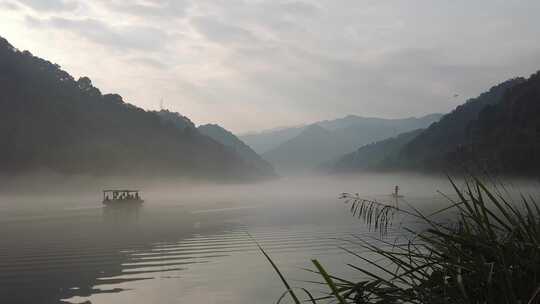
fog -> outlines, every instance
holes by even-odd
[[[280,177],[261,182],[241,182],[237,181],[223,182],[196,180],[185,178],[152,178],[114,177],[66,176],[58,174],[37,174],[21,176],[16,178],[0,178],[0,192],[3,197],[10,197],[17,198],[26,197],[45,202],[76,198],[89,204],[98,204],[101,199],[101,191],[105,189],[136,189],[140,190],[149,204],[183,202],[190,204],[198,204],[239,201],[251,201],[263,203],[277,203],[285,201],[289,206],[312,200],[332,202],[343,192],[359,193],[368,197],[374,197],[387,195],[391,193],[395,185],[399,185],[404,195],[412,196],[433,196],[439,191],[446,191],[451,190],[449,181],[445,176],[427,175],[409,173],[395,174],[374,173],[373,174],[339,175],[309,174]]]
[[[426,211],[436,210],[450,202],[437,191],[456,198],[447,177],[415,174],[362,174],[351,176],[319,176],[285,177],[261,183],[214,183],[189,180],[157,180],[112,178],[100,179],[87,177],[35,176],[17,180],[4,181],[0,198],[0,235],[2,251],[0,282],[3,286],[1,298],[33,302],[45,299],[50,302],[61,301],[72,303],[115,303],[128,301],[135,304],[153,302],[171,303],[202,302],[238,303],[273,302],[283,290],[278,279],[247,233],[253,236],[272,256],[286,274],[294,280],[296,286],[313,287],[299,281],[316,279],[300,267],[310,267],[310,258],[316,257],[334,272],[354,277],[344,266],[346,262],[359,262],[339,248],[352,245],[345,239],[352,235],[368,236],[379,232],[369,231],[364,223],[350,214],[349,209],[338,197],[341,192],[358,193],[361,197],[390,203],[394,185],[400,185],[400,204],[409,204]],[[139,206],[103,206],[101,189],[119,187],[138,188],[145,202]],[[534,193],[535,181],[506,181],[507,190]],[[390,238],[400,237],[402,226],[415,227],[404,219],[397,219],[390,232]]]
[[[302,208],[315,205],[332,206],[336,204],[341,193],[357,193],[364,198],[386,201],[391,201],[390,195],[397,184],[404,200],[413,205],[428,198],[438,202],[445,199],[443,195],[454,196],[454,191],[448,177],[443,175],[427,175],[416,173],[369,173],[350,175],[329,175],[319,174],[288,176],[280,177],[261,182],[224,182],[206,181],[183,178],[173,179],[117,177],[65,176],[57,174],[38,174],[23,176],[16,178],[0,178],[0,209],[5,210],[23,208],[33,208],[92,207],[101,208],[102,189],[140,189],[146,208],[156,208],[164,206],[188,206],[195,209],[216,208],[232,208],[236,206],[265,206],[293,208]],[[539,181],[512,179],[492,179],[487,183],[504,184],[503,190],[517,193],[534,193]],[[464,185],[463,177],[455,176],[451,178],[459,185]]]

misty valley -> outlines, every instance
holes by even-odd
[[[0,303],[102,304],[125,303],[273,303],[404,304],[461,303],[540,304],[540,73],[538,19],[533,12],[540,6],[532,1],[485,3],[437,3],[297,1],[132,1],[40,1],[0,0],[0,183]]]

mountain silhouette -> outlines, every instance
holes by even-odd
[[[275,171],[271,164],[265,160],[235,135],[231,132],[216,124],[205,124],[207,125],[202,125],[197,128],[200,133],[209,137],[229,148],[246,162],[250,165],[260,170],[261,175],[275,176]]]
[[[468,133],[469,125],[478,119],[480,113],[487,107],[501,103],[505,99],[505,95],[509,89],[526,81],[522,78],[514,78],[497,85],[475,98],[469,100],[441,118],[439,122],[433,124],[415,138],[405,145],[397,155],[393,158],[389,158],[383,166],[390,169],[397,169],[429,171],[435,170],[439,171],[454,167],[461,166],[462,162],[457,159],[455,155],[453,156],[460,147],[465,147],[470,146],[470,137]]]
[[[38,171],[50,171],[64,174],[160,176],[175,176],[217,179],[253,179],[261,176],[260,169],[246,162],[227,147],[189,127],[183,129],[163,119],[154,112],[147,111],[125,102],[119,94],[103,94],[94,86],[88,77],[82,77],[76,80],[57,65],[43,59],[33,56],[30,52],[17,50],[6,40],[0,37],[0,136],[2,144],[0,151],[0,171],[4,174],[20,174]],[[190,125],[187,119],[184,124]]]

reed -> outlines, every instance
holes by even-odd
[[[316,298],[316,302],[353,303],[361,304],[370,303],[496,303],[525,304],[540,303],[540,207],[532,197],[523,195],[516,201],[495,186],[488,186],[480,179],[472,177],[460,188],[450,179],[457,198],[449,201],[448,206],[434,213],[427,215],[411,206],[401,208],[395,205],[363,199],[357,194],[342,194],[340,198],[350,205],[351,213],[362,220],[371,228],[381,232],[375,243],[357,235],[351,241],[362,250],[343,249],[359,259],[360,263],[347,265],[362,274],[363,280],[355,282],[330,275],[317,260],[313,262],[329,291],[327,296]],[[397,214],[413,218],[424,227],[421,231],[406,229],[408,237],[403,242],[389,242],[386,238],[386,232]],[[442,220],[441,214],[452,211],[453,221]],[[368,255],[358,253],[368,251]]]
[[[304,288],[295,288],[291,286],[280,269],[270,256],[264,249],[251,234],[247,233],[248,237],[253,241],[259,250],[264,256],[271,265],[275,272],[279,277],[281,281],[285,288],[285,290],[276,303],[278,304],[282,302],[287,296],[290,296],[295,304],[301,304],[302,302],[297,294],[297,291],[302,291],[306,295],[308,300],[303,301],[308,301],[314,304],[316,304],[316,300],[308,290]]]

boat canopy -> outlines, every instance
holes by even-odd
[[[103,193],[110,193],[114,192],[121,193],[136,193],[140,191],[138,190],[133,190],[117,189],[106,189],[108,190],[103,190]]]
[[[107,190],[103,190],[103,199],[105,203],[105,201],[130,200],[140,200],[139,191],[140,190],[120,189],[105,189]]]

